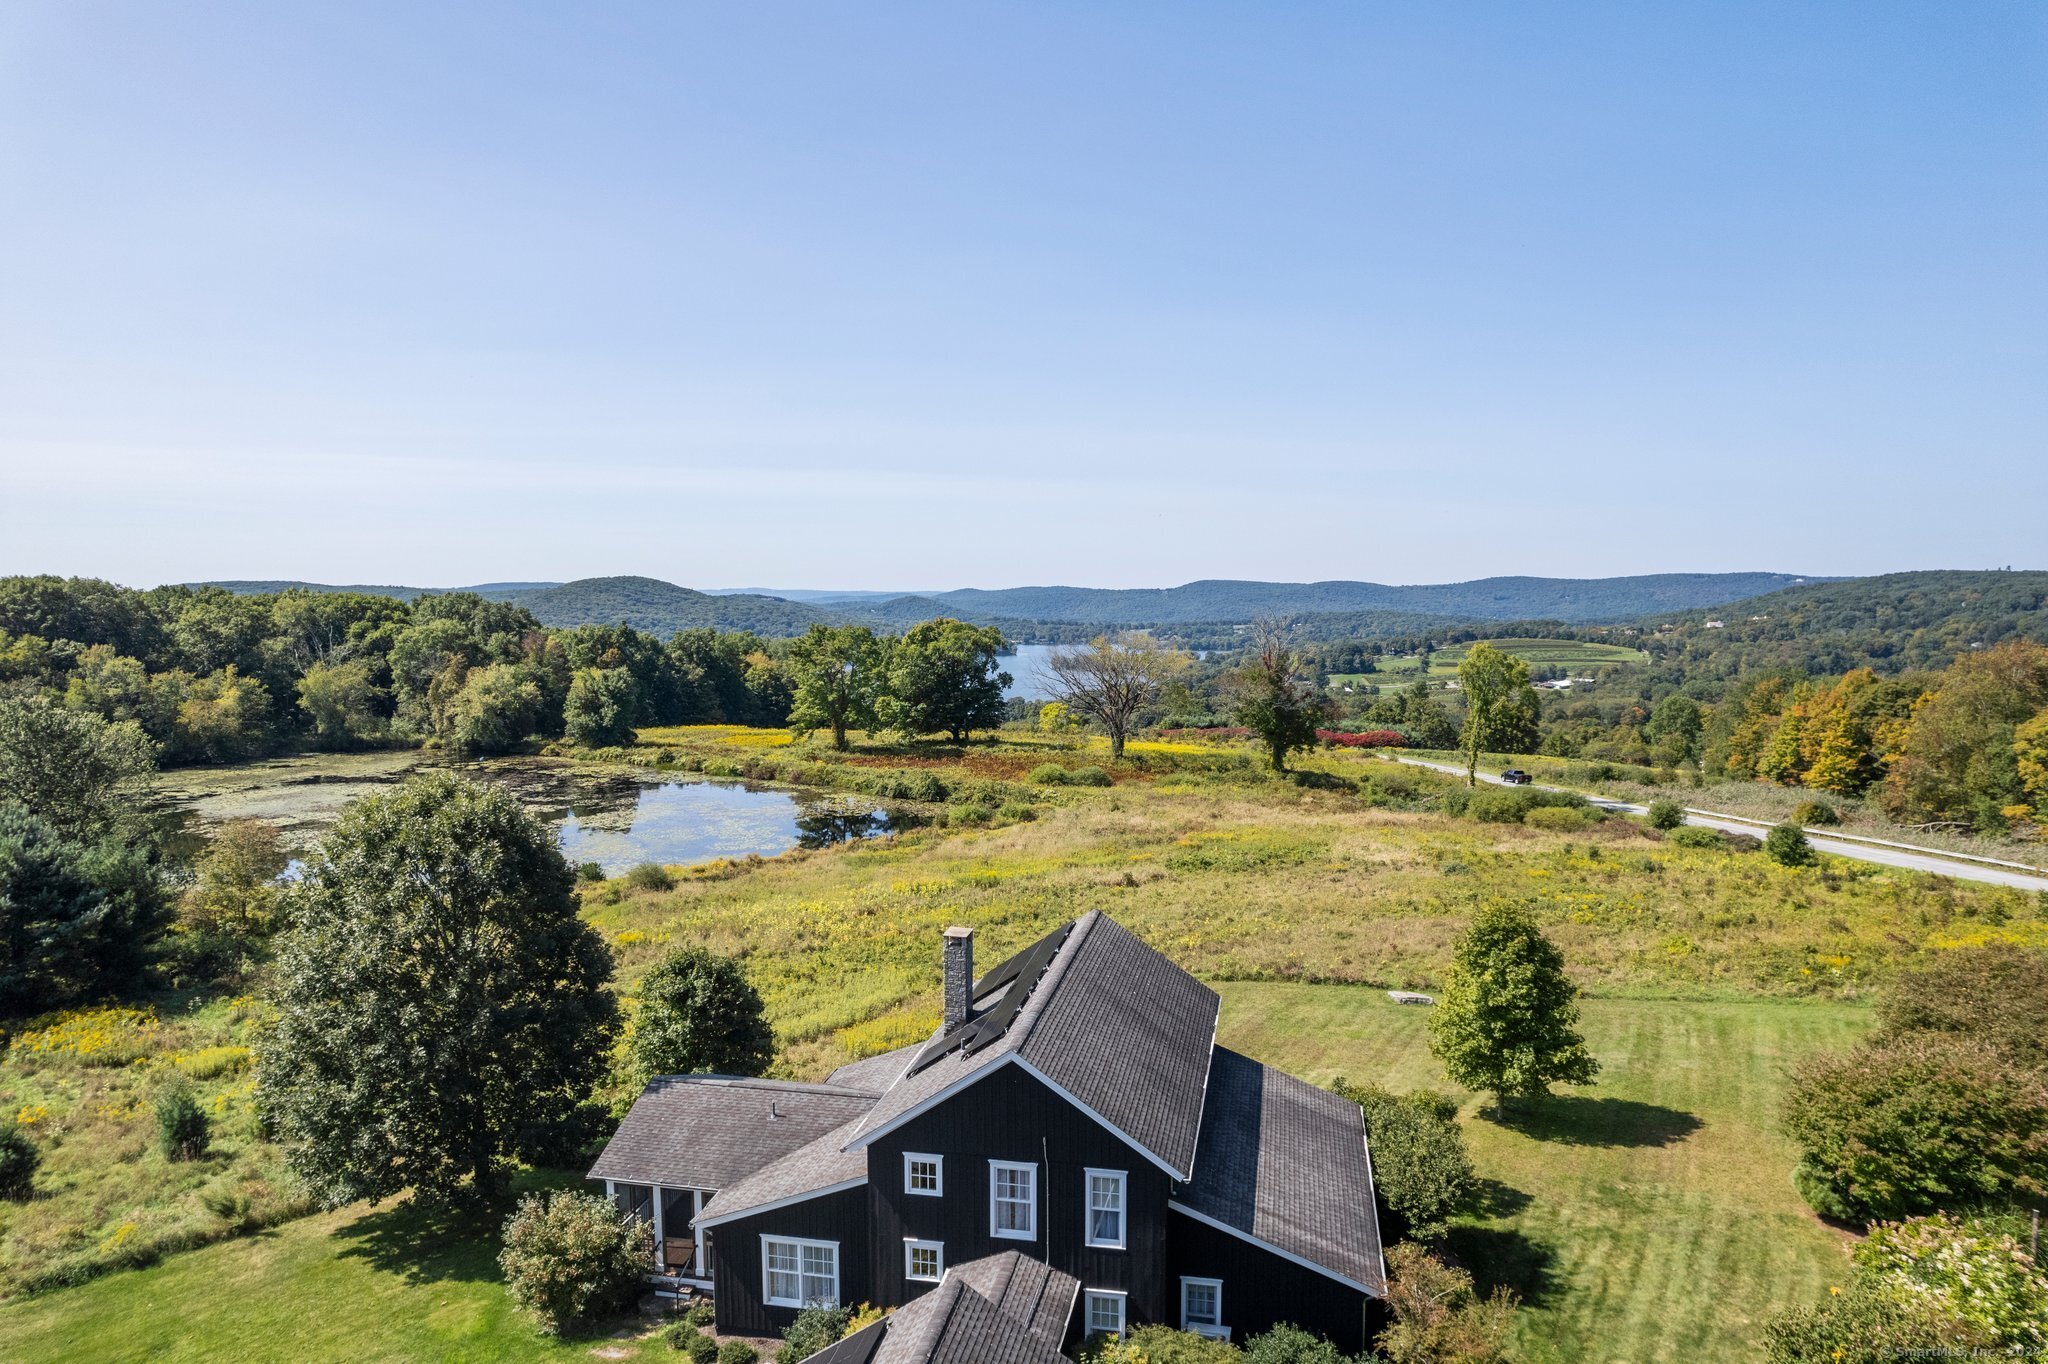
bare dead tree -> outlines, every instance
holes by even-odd
[[[1059,700],[1072,711],[1098,722],[1109,734],[1112,759],[1120,758],[1135,717],[1158,698],[1165,684],[1186,670],[1192,661],[1186,651],[1161,645],[1147,632],[1100,636],[1086,646],[1056,649],[1048,656],[1045,666],[1055,681]]]

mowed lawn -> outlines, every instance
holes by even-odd
[[[1455,1230],[1457,1248],[1487,1282],[1508,1283],[1526,1298],[1517,1350],[1523,1364],[1741,1360],[1756,1357],[1756,1325],[1777,1306],[1814,1300],[1843,1275],[1843,1238],[1808,1215],[1789,1184],[1792,1151],[1771,1125],[1787,1068],[1812,1050],[1847,1045],[1869,1024],[1866,1009],[1827,1002],[1710,1002],[1588,999],[1584,1031],[1604,1066],[1600,1084],[1541,1105],[1511,1127],[1492,1122],[1477,1096],[1466,1102],[1467,1129],[1491,1210]],[[0,1307],[0,1359],[48,1361],[538,1361],[675,1357],[661,1342],[628,1337],[546,1342],[513,1310],[498,1281],[489,1234],[424,1218],[401,1205],[323,1215],[77,1287]],[[1225,982],[1221,1042],[1319,1082],[1341,1074],[1402,1089],[1445,1085],[1427,1046],[1425,1009],[1395,1006],[1367,987]]]
[[[1475,1163],[1487,1186],[1489,1213],[1454,1230],[1455,1245],[1483,1282],[1507,1283],[1525,1298],[1516,1351],[1523,1364],[1645,1364],[1649,1361],[1734,1361],[1759,1357],[1757,1327],[1779,1306],[1813,1301],[1845,1278],[1844,1237],[1815,1220],[1791,1187],[1794,1151],[1773,1126],[1789,1066],[1815,1050],[1845,1046],[1870,1025],[1866,1008],[1822,1002],[1692,1002],[1591,998],[1584,1002],[1584,1031],[1603,1068],[1599,1084],[1559,1095],[1506,1126],[1491,1120],[1489,1101],[1469,1095],[1463,1111]],[[1449,1087],[1427,1047],[1427,1009],[1395,1005],[1360,987],[1225,983],[1220,1042],[1321,1083],[1340,1074],[1401,1089]]]
[[[425,1216],[403,1202],[372,1209],[357,1207],[306,1218],[260,1234],[171,1257],[158,1265],[0,1306],[0,1360],[60,1364],[188,1364],[349,1361],[353,1364],[514,1364],[603,1359],[679,1359],[636,1319],[622,1334],[553,1341],[539,1335],[511,1303],[496,1272],[494,1239],[471,1225]]]

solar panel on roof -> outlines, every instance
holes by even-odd
[[[1075,926],[1070,923],[1002,963],[975,985],[974,998],[979,999],[1006,985],[1002,998],[987,1010],[929,1045],[905,1073],[916,1074],[955,1050],[971,1055],[1001,1039]]]

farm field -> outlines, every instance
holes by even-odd
[[[1640,650],[1621,646],[1570,640],[1508,638],[1485,641],[1526,661],[1533,670],[1543,668],[1598,670],[1645,662],[1648,656]],[[1422,661],[1418,656],[1408,655],[1379,659],[1376,674],[1332,673],[1328,679],[1331,686],[1370,684],[1389,680],[1408,681],[1419,675]],[[1453,645],[1432,653],[1427,676],[1434,679],[1453,679],[1469,645]]]
[[[1864,1008],[1841,1004],[1595,999],[1585,1004],[1585,1032],[1605,1067],[1599,1085],[1563,1094],[1505,1127],[1479,1115],[1479,1100],[1466,1098],[1466,1127],[1492,1206],[1453,1231],[1454,1244],[1487,1284],[1505,1283],[1526,1297],[1516,1343],[1527,1364],[1586,1360],[1600,1364],[1752,1358],[1755,1323],[1777,1305],[1813,1300],[1843,1267],[1843,1239],[1804,1212],[1789,1183],[1790,1152],[1770,1128],[1784,1071],[1809,1050],[1848,1043],[1867,1024]],[[0,1307],[0,1357],[51,1361],[350,1360],[546,1360],[674,1357],[665,1345],[633,1337],[544,1341],[513,1311],[498,1282],[489,1237],[398,1205],[321,1214],[248,1238],[177,1257],[156,1267]],[[1427,1049],[1425,1011],[1389,1005],[1378,992],[1355,987],[1225,982],[1221,1042],[1314,1079],[1372,1077],[1398,1089],[1443,1085]]]

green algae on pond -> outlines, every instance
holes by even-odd
[[[797,847],[818,847],[887,832],[895,825],[890,814],[872,803],[839,796],[548,759],[517,758],[459,761],[432,752],[390,751],[365,754],[313,754],[224,767],[181,769],[161,774],[156,783],[157,802],[183,824],[205,827],[238,818],[258,818],[277,825],[295,852],[307,851],[352,801],[425,770],[446,770],[507,786],[534,813],[556,829],[564,853],[573,862],[597,862],[609,876],[647,861],[676,865],[747,855],[773,856]]]

